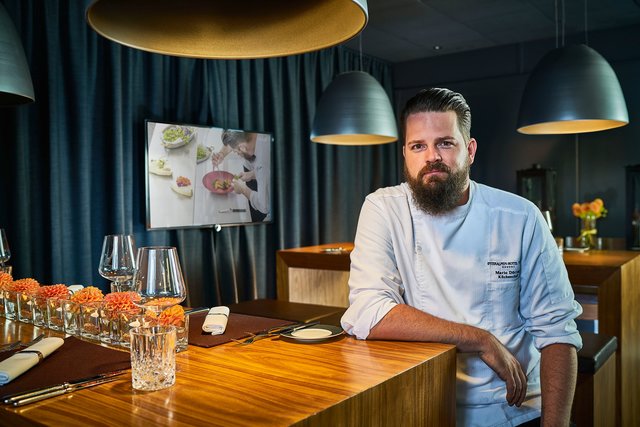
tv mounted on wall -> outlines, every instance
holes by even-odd
[[[171,123],[146,120],[146,147],[145,164],[147,207],[147,230],[192,227],[211,227],[265,223],[272,222],[271,180],[272,136],[268,133],[177,123]]]

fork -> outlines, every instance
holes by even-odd
[[[250,332],[246,332],[246,334],[251,335],[247,338],[243,339],[230,339],[234,342],[241,345],[246,345],[250,344],[259,339],[280,335],[284,333],[289,333],[297,330],[306,328],[318,324],[318,322],[313,322],[307,323],[301,322],[293,324],[282,326],[274,327],[267,330],[259,332],[256,334]]]
[[[44,332],[37,336],[37,337],[26,343],[21,342],[23,341],[18,341],[16,342],[3,345],[0,348],[0,353],[5,352],[11,351],[21,347],[28,347],[36,343],[42,339],[43,337],[44,339]]]
[[[235,342],[242,345],[247,345],[253,343],[255,340],[272,336],[276,334],[276,331],[283,331],[289,328],[289,326],[278,326],[256,333],[248,332],[244,332],[250,337],[242,339],[231,339],[231,341]],[[292,326],[298,326],[298,324]]]

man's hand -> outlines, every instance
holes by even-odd
[[[506,399],[509,405],[520,407],[526,397],[527,387],[527,378],[519,362],[492,334],[487,333],[487,339],[485,339],[479,354],[480,358],[503,380],[505,381],[507,390]]]
[[[246,182],[249,181],[254,180],[255,178],[255,171],[247,171],[249,172],[244,172],[239,175],[239,179]]]
[[[223,146],[221,150],[217,153],[213,153],[211,157],[211,161],[214,168],[218,167],[219,165],[230,152],[232,151],[230,147],[226,146]]]
[[[239,194],[243,194],[245,197],[249,198],[251,190],[249,189],[244,181],[240,179],[234,179],[232,183],[234,192]]]

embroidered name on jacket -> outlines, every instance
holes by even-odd
[[[486,263],[490,269],[490,281],[507,280],[512,280],[520,278],[520,265],[519,261],[490,261]]]

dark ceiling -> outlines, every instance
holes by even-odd
[[[562,33],[562,12],[564,3],[564,35],[585,34],[585,10],[588,36],[589,31],[640,24],[640,0],[368,0],[369,22],[361,35],[344,44],[357,51],[361,41],[363,53],[395,63],[433,56],[556,37],[556,29],[561,42]],[[556,4],[558,11],[558,25],[556,25]]]

